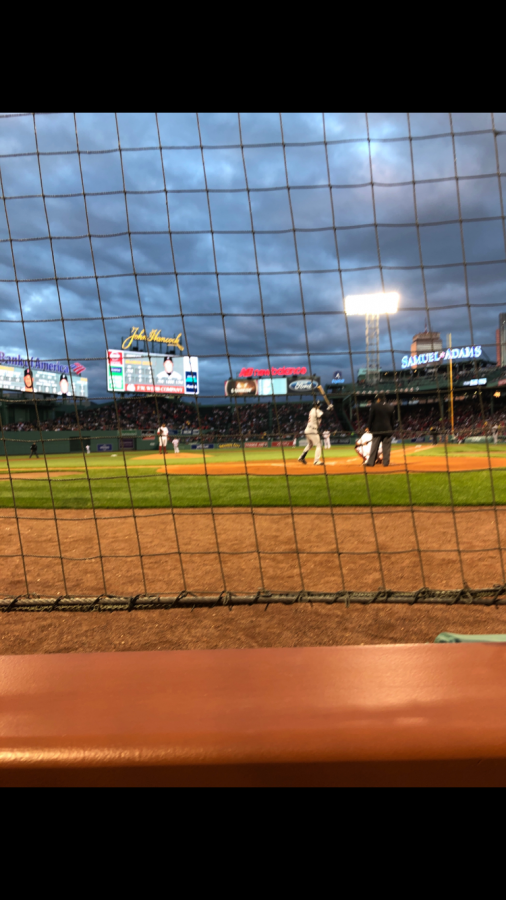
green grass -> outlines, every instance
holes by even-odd
[[[48,469],[61,470],[75,468],[84,470],[85,464],[90,471],[124,469],[126,464],[129,468],[145,468],[158,467],[163,464],[163,457],[156,451],[145,450],[110,453],[93,453],[84,457],[82,453],[54,454],[44,457],[29,459],[29,454],[9,457],[9,466],[14,471],[45,471],[47,462]],[[176,455],[171,448],[167,451],[167,459],[171,466],[201,464],[204,456],[209,463],[243,462],[245,456],[248,461],[280,461],[284,458],[294,460],[301,454],[303,448],[269,448],[247,449],[244,455],[241,449],[192,450],[182,445],[180,454]],[[353,454],[353,449],[350,445],[334,446],[325,452],[326,456],[332,458],[346,458]],[[7,472],[7,462],[5,456],[0,456],[0,472]]]
[[[49,455],[46,460],[29,460],[25,457],[9,457],[10,470],[20,475],[26,472],[45,471],[47,462],[49,471],[72,470],[68,476],[51,480],[19,479],[0,481],[0,507],[14,507],[13,490],[18,508],[67,508],[79,509],[100,508],[145,508],[173,506],[177,508],[214,506],[221,507],[276,506],[368,506],[404,506],[413,503],[418,506],[487,505],[494,501],[500,504],[506,504],[506,468],[487,471],[446,473],[416,473],[407,478],[406,474],[371,473],[367,478],[364,473],[331,475],[307,474],[287,477],[283,475],[208,475],[177,475],[178,465],[202,462],[202,451],[193,451],[192,458],[178,459],[171,454],[169,475],[156,473],[162,461],[158,453],[136,452],[87,455],[88,480],[82,454]],[[300,453],[300,447],[247,450],[247,460],[279,460],[296,458]],[[233,449],[205,452],[209,462],[243,461],[242,451]],[[486,445],[453,445],[447,449],[453,455],[486,455]],[[348,446],[337,446],[325,454],[331,457],[351,457],[354,448]],[[444,445],[417,451],[417,455],[441,456],[446,453]],[[506,455],[506,445],[489,446],[492,456]],[[0,457],[0,474],[6,475],[8,471],[6,459]]]
[[[448,451],[448,456],[467,456],[478,455],[486,457],[489,453],[491,457],[502,457],[506,456],[506,444],[493,444],[478,443],[474,444],[450,444],[446,449],[444,445],[428,446],[422,450],[417,450],[417,456],[445,456]]]
[[[493,502],[490,471],[452,473],[450,479],[446,473],[416,473],[409,477],[410,496],[406,474],[376,475],[366,477],[362,474],[321,476],[249,476],[251,500],[254,506],[329,506],[356,506],[372,504],[376,506],[405,506],[412,502],[416,505],[427,506],[455,505],[487,505]],[[249,507],[248,479],[243,475],[230,476],[170,475],[168,479],[163,475],[124,477],[94,477],[90,483],[85,479],[41,481],[12,481],[17,508],[51,508],[53,504],[58,508],[129,508],[133,505],[138,508],[166,507],[172,505],[176,508],[211,506],[224,507]],[[506,504],[506,470],[494,470],[492,474],[496,503]],[[0,507],[14,506],[10,482],[3,480],[0,484]]]

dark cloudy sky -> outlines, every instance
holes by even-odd
[[[0,209],[0,350],[27,355],[20,311],[21,302],[29,354],[47,359],[79,361],[87,366],[91,396],[105,397],[105,348],[116,348],[133,325],[157,328],[167,337],[182,332],[185,348],[201,359],[201,395],[223,398],[223,381],[244,366],[306,365],[327,383],[336,368],[348,378],[365,364],[363,319],[343,317],[343,294],[396,290],[401,297],[399,314],[381,324],[381,366],[391,368],[409,349],[413,335],[428,325],[443,336],[452,331],[454,345],[483,344],[494,359],[498,313],[506,310],[506,113],[213,113],[2,114],[0,118],[0,164],[3,200]]]

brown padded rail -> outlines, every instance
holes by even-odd
[[[0,657],[0,786],[438,786],[506,786],[506,645],[461,644],[204,651],[137,652]]]

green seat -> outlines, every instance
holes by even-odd
[[[466,643],[471,642],[502,643],[502,642],[506,643],[506,634],[495,634],[475,635],[459,634],[447,632],[442,632],[435,638],[435,643]]]

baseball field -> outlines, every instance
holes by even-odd
[[[413,443],[393,446],[391,466],[365,470],[352,446],[333,447],[325,453],[325,466],[298,463],[298,448],[192,450],[184,447],[178,456],[169,450],[165,459],[158,453],[74,454],[0,461],[0,528],[4,559],[0,572],[0,591],[7,597],[33,592],[41,596],[139,595],[153,593],[278,590],[416,590],[423,586],[445,590],[469,586],[482,588],[505,582],[506,512],[506,447],[502,445],[456,445],[430,447]]]
[[[289,447],[284,448],[192,450],[185,448],[177,455],[170,448],[165,457],[157,453],[119,452],[115,454],[59,454],[37,459],[14,457],[0,459],[0,506],[30,509],[86,509],[242,507],[297,506],[394,506],[415,505],[462,506],[506,503],[506,444],[427,445],[410,443],[393,445],[390,466],[365,469],[352,446],[336,446],[324,452],[324,465],[315,468],[309,455],[307,466],[297,462],[301,449]]]

